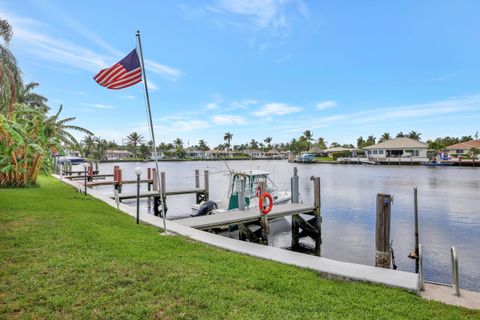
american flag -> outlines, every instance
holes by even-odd
[[[128,87],[142,81],[142,75],[139,58],[135,49],[120,61],[111,67],[101,70],[93,79],[99,84],[110,89],[120,89]]]

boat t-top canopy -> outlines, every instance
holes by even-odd
[[[253,177],[260,176],[268,176],[269,174],[269,172],[268,171],[260,170],[241,170],[243,171],[236,172],[232,175],[243,176],[249,176]]]

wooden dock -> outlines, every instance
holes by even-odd
[[[87,175],[87,178],[94,178],[92,179],[99,178],[103,178],[112,177],[115,175],[111,174],[98,174],[91,176]],[[85,177],[85,175],[70,175],[68,176],[63,176],[63,178],[68,179],[84,179]]]
[[[110,185],[114,185],[119,183],[116,181],[109,180],[107,181],[97,181],[87,182],[87,187],[92,187]],[[136,184],[137,182],[137,180],[122,180],[121,184]],[[148,183],[153,184],[153,179],[143,179],[145,180],[140,180],[140,183]]]
[[[176,189],[164,192],[166,196],[172,195],[191,194],[200,194],[205,193],[205,189],[201,188],[194,188],[190,189]],[[159,191],[142,191],[140,194],[140,198],[155,197],[159,197],[160,195]],[[121,202],[121,200],[130,199],[134,199],[137,197],[137,193],[133,192],[135,193],[119,193],[118,198]],[[114,194],[109,198],[115,199],[115,198]]]
[[[203,230],[233,225],[249,223],[258,221],[263,215],[259,212],[258,207],[254,209],[246,210],[241,211],[241,210],[230,212],[204,216],[181,219],[174,221],[177,223],[190,227]],[[303,214],[311,214],[315,211],[315,207],[316,206],[296,203],[290,203],[292,204],[275,205],[267,216],[268,221],[278,218],[292,215]]]

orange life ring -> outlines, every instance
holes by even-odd
[[[260,196],[259,201],[259,205],[261,213],[266,215],[267,214],[272,210],[273,204],[273,199],[271,195],[267,192],[265,192]],[[269,205],[266,207],[264,207],[263,203],[265,198],[268,198],[269,200]]]

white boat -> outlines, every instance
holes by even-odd
[[[360,162],[364,165],[378,165],[379,163],[369,159],[361,159]]]
[[[234,172],[230,174],[228,194],[227,198],[219,201],[210,201],[192,206],[192,216],[197,216],[223,213],[231,211],[235,211],[239,209],[239,192],[241,187],[240,178],[242,178],[245,182],[245,197],[244,201],[246,209],[251,209],[258,208],[259,202],[259,187],[261,183],[265,182],[267,186],[266,191],[272,195],[274,205],[284,204],[291,200],[291,192],[285,191],[279,191],[275,184],[269,178],[269,172],[260,170],[245,170],[238,172]]]

